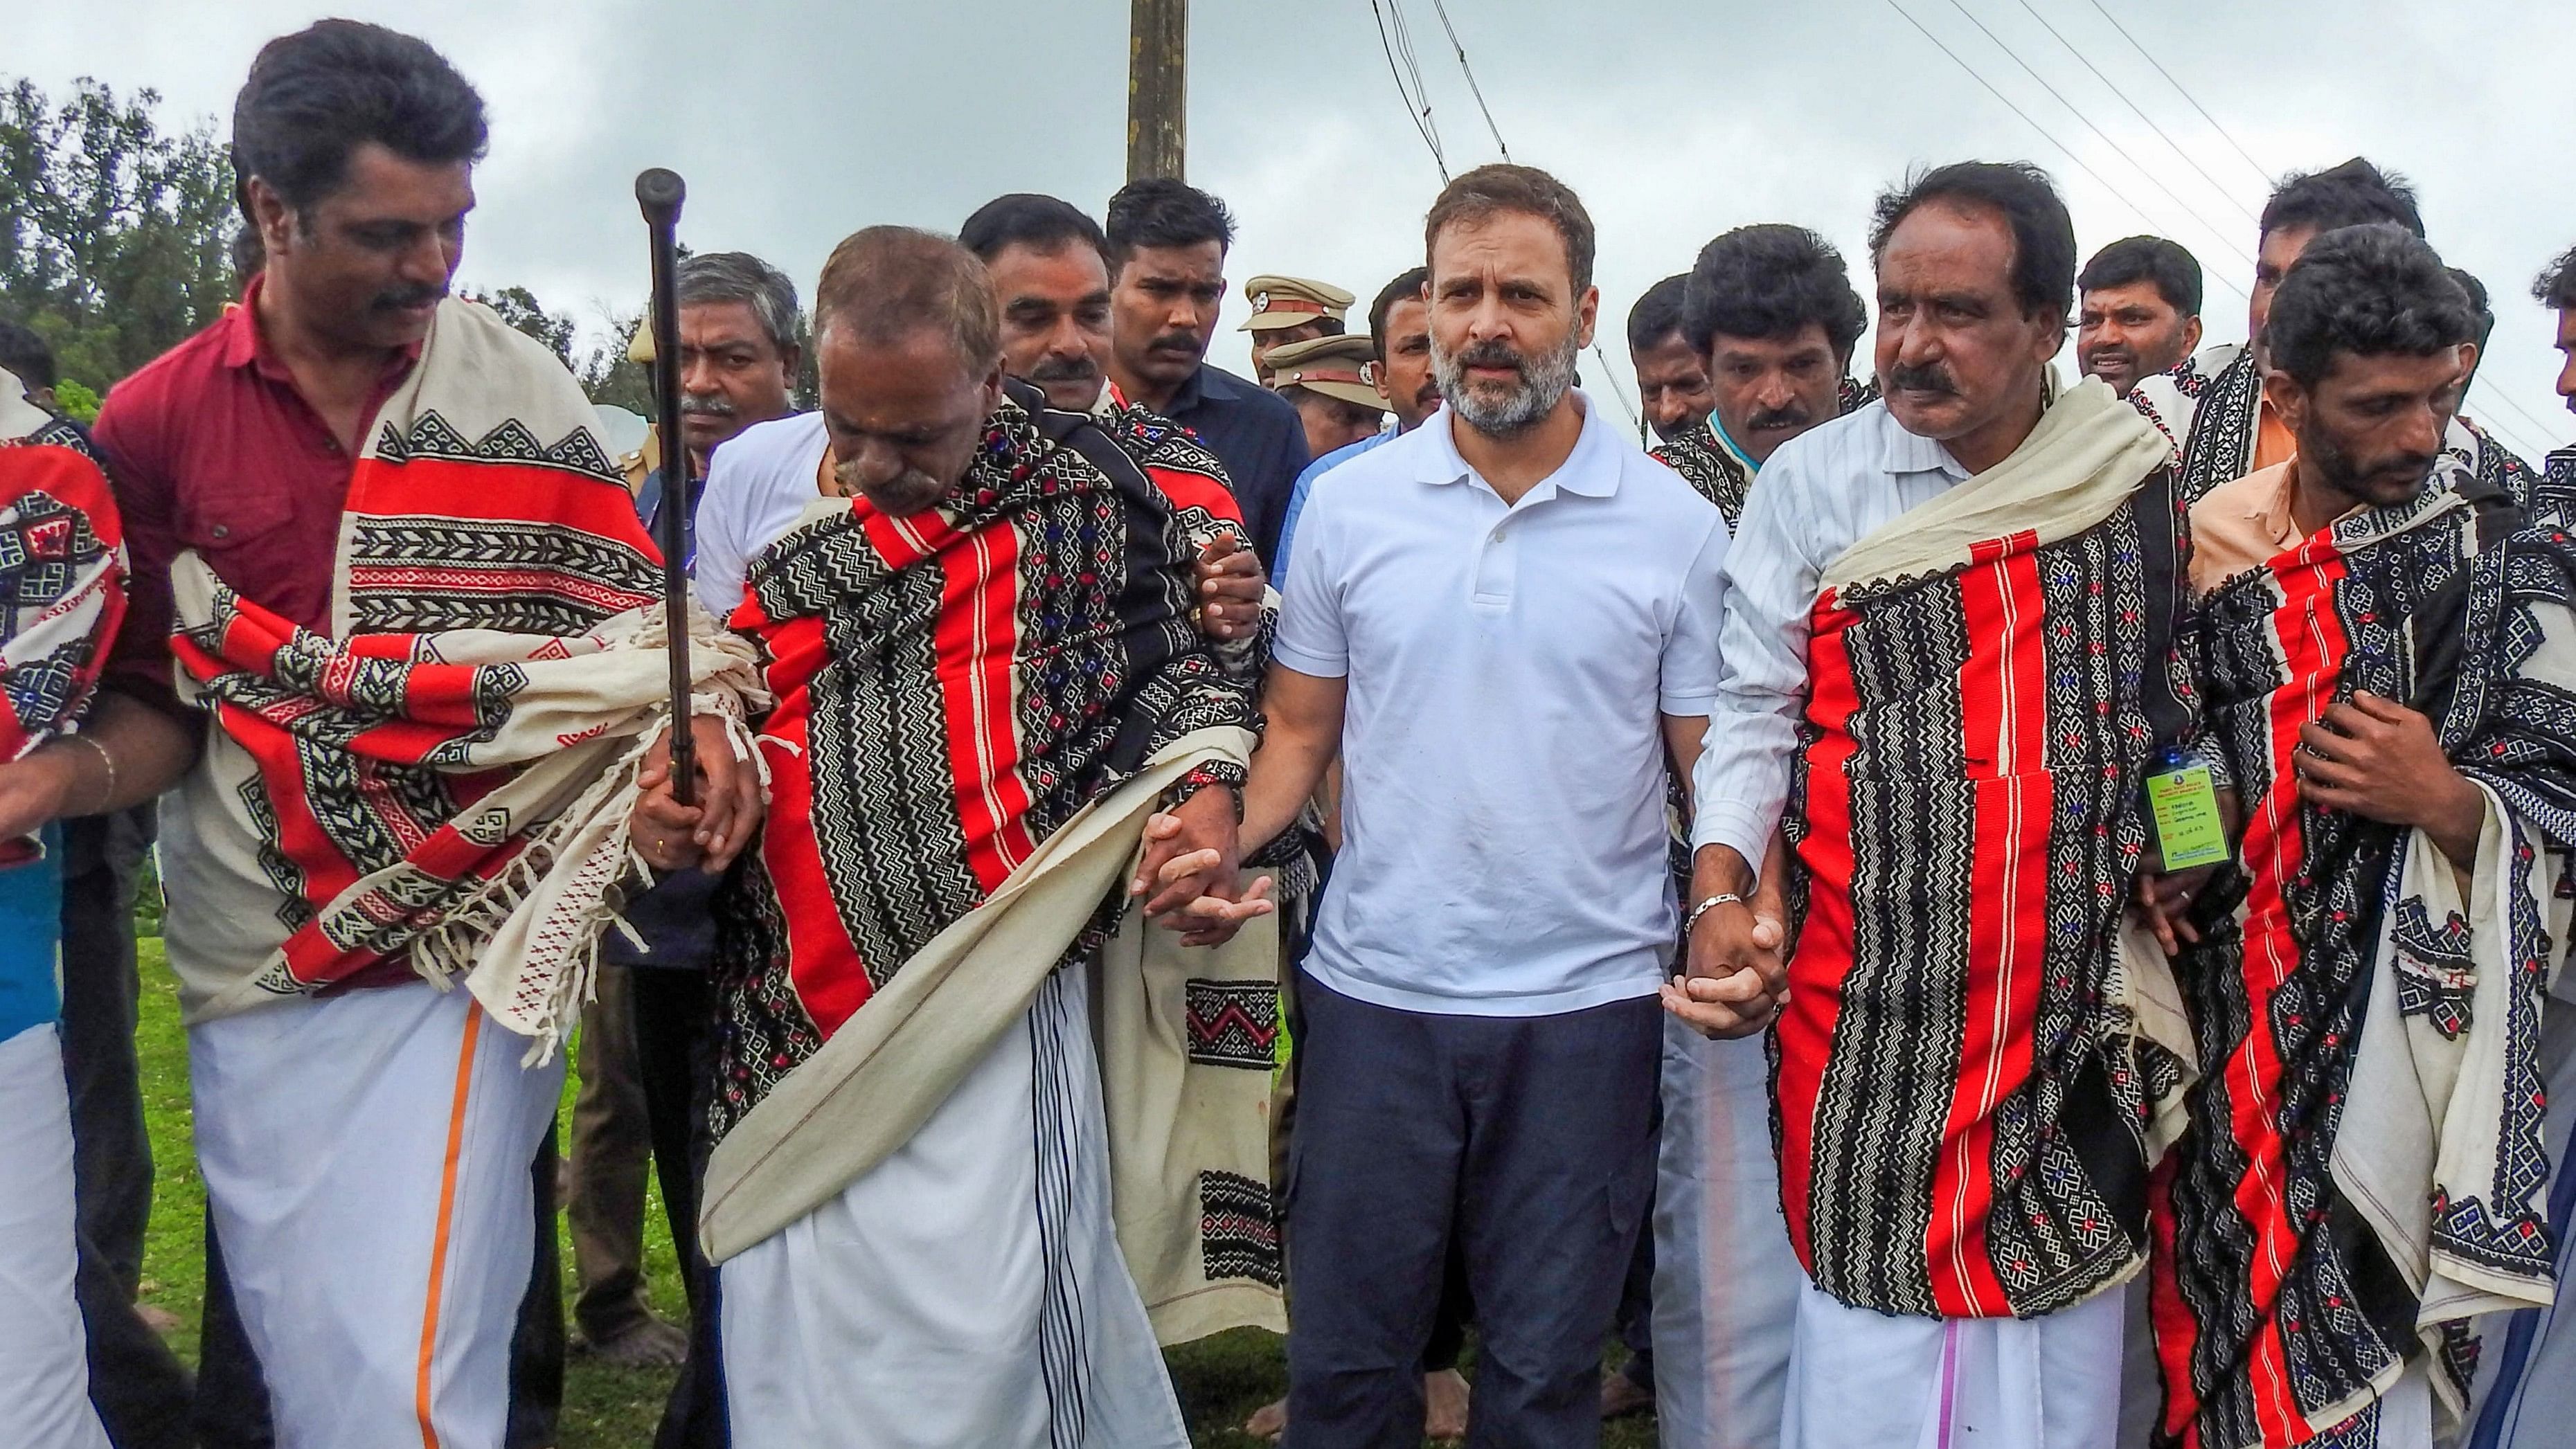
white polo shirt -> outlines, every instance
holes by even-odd
[[[1704,716],[1714,700],[1726,528],[1718,511],[1585,404],[1586,424],[1566,464],[1509,506],[1459,456],[1447,413],[1320,476],[1302,513],[1274,647],[1275,662],[1308,675],[1349,679],[1343,738],[1343,845],[1306,967],[1330,989],[1386,1007],[1447,1014],[1518,1016],[1562,1013],[1653,993],[1662,978],[1677,924],[1669,881],[1661,714]]]

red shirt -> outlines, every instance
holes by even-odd
[[[287,368],[262,337],[256,319],[262,277],[253,277],[239,306],[117,385],[103,404],[94,429],[125,524],[131,564],[129,608],[107,665],[106,682],[174,712],[170,564],[181,549],[195,548],[226,585],[306,628],[327,628],[341,520],[355,460],[296,389]],[[418,361],[416,346],[391,364],[367,406],[369,422]]]

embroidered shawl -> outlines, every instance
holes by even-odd
[[[822,500],[755,560],[735,626],[756,639],[777,704],[759,732],[775,785],[763,836],[718,894],[721,1064],[712,1113],[720,1138],[736,1132],[944,935],[997,895],[1065,825],[1175,742],[1205,731],[1256,726],[1250,679],[1222,669],[1191,619],[1190,548],[1173,518],[1187,508],[1239,527],[1230,495],[1172,496],[1087,417],[1042,409],[1033,391],[1012,384],[950,506],[897,520],[859,498]],[[1112,882],[1044,965],[1095,960],[1124,915],[1125,893]],[[1206,1015],[1209,1033],[1275,1033],[1275,977]],[[1192,783],[1241,782],[1241,764],[1211,756],[1187,776]],[[1267,1051],[1220,1064],[1267,1085]]]
[[[308,632],[226,587],[192,551],[173,562],[180,695],[212,717],[205,756],[165,809],[172,960],[200,1017],[340,985],[426,978],[443,985],[462,974],[495,1017],[548,1050],[569,1026],[630,860],[624,829],[641,752],[668,718],[658,564],[578,387],[552,356],[478,305],[454,300],[441,305],[415,370],[376,417],[351,479],[337,557],[331,633]],[[695,659],[701,711],[741,711],[740,693],[757,688],[747,648],[702,626]]]
[[[2470,1314],[2549,1301],[2551,1268],[2538,1047],[2542,1002],[2566,927],[2576,806],[2576,544],[2558,526],[2526,527],[2508,496],[2452,458],[2414,503],[2355,515],[2211,592],[2199,621],[2212,735],[2247,809],[2235,883],[2197,903],[2205,941],[2181,963],[2206,1073],[2189,1097],[2189,1130],[2153,1185],[2156,1262],[2151,1299],[2167,1389],[2165,1430],[2191,1449],[2283,1449],[2364,1413],[2415,1356],[2427,1358],[2439,1403],[2456,1414],[2471,1366]],[[2304,804],[2290,760],[2302,727],[2357,688],[2406,703],[2431,717],[2448,757],[2486,796],[2486,821],[2474,862],[2463,874],[2419,833]]]
[[[1756,472],[1719,437],[1713,416],[1650,451],[1650,455],[1674,470],[1720,510],[1731,532],[1736,527]],[[1875,383],[1857,384],[1846,376],[1838,386],[1839,415],[1845,415],[1878,398],[1879,391]]]
[[[2183,530],[2162,440],[2098,381],[2061,395],[2014,456],[1892,521],[1825,569],[1809,647],[1810,692],[1788,816],[1802,898],[1787,1003],[1773,1036],[1781,1188],[1791,1243],[1817,1285],[1843,1302],[1888,1313],[1956,1317],[2036,1316],[2075,1303],[2132,1272],[2144,1253],[2144,1180],[2168,1097],[2185,1076],[2187,1046],[2160,959],[2121,949],[2122,915],[2146,840],[2140,787],[2153,748],[2189,730],[2191,687],[2177,641],[2184,601]]]
[[[126,561],[121,525],[105,476],[75,429],[38,414],[23,439],[0,438],[0,760],[19,760],[50,740],[73,732],[92,697],[107,650],[124,613]],[[28,859],[34,851],[33,839],[0,843],[0,865]],[[0,418],[0,433],[14,432],[15,418]]]
[[[2129,396],[2133,405],[2162,431],[2175,448],[2186,507],[2220,485],[2252,473],[2259,438],[2262,382],[2251,348],[2240,343],[2209,347],[2166,372],[2143,378]],[[2499,486],[2516,501],[2529,508],[2538,476],[2507,448],[2463,418],[2453,418],[2445,432],[2444,449],[2479,478]]]

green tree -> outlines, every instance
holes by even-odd
[[[230,158],[207,121],[174,134],[155,120],[161,97],[147,89],[126,96],[85,77],[59,105],[27,79],[0,88],[0,312],[23,320],[54,348],[63,375],[101,391],[215,318],[240,289],[229,251],[237,219]]]
[[[522,286],[509,286],[492,293],[467,293],[469,299],[490,307],[508,325],[547,346],[569,368],[573,366],[572,350],[577,328],[569,318],[560,318],[548,313],[532,292]]]
[[[605,316],[609,339],[593,347],[575,368],[578,379],[593,403],[621,406],[650,420],[655,414],[652,370],[630,358],[629,353],[635,335],[643,326],[642,314],[610,312]]]

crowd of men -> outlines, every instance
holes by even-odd
[[[1247,1325],[1287,1333],[1288,1392],[1245,1427],[1299,1447],[1594,1444],[1604,1417],[1651,1409],[1672,1446],[2485,1449],[2560,1443],[2576,1403],[2576,1332],[2551,1316],[2576,1202],[2560,1091],[2576,1085],[2576,448],[2528,467],[2459,412],[2494,319],[2477,281],[2443,266],[2407,185],[2361,159],[2284,179],[2261,214],[2246,344],[2202,348],[2200,267],[2170,240],[2129,237],[2084,262],[2052,181],[2029,164],[1962,161],[1909,175],[1876,203],[1865,282],[1804,226],[1741,226],[1639,299],[1626,322],[1651,455],[1576,380],[1598,320],[1594,226],[1572,189],[1529,166],[1476,168],[1430,202],[1422,257],[1373,296],[1285,274],[1245,282],[1254,383],[1209,363],[1235,235],[1222,202],[1175,179],[1131,182],[1094,218],[1054,196],[1002,195],[944,234],[871,225],[834,248],[811,298],[757,256],[705,251],[677,269],[677,332],[637,341],[684,389],[658,447],[622,466],[555,356],[450,291],[488,128],[475,90],[425,43],[329,20],[262,49],[232,120],[250,273],[238,307],[111,391],[91,432],[54,415],[42,344],[2,329],[0,840],[0,1390],[14,1444],[520,1447],[550,1443],[565,1333],[551,1248],[566,1050],[582,1076],[569,1170],[584,1347],[627,1362],[682,1361],[660,1445],[1185,1446],[1164,1347]],[[134,1306],[151,1169],[134,1086],[131,892],[157,802],[167,951],[186,1015],[209,1290],[194,1387]],[[685,1330],[643,1306],[638,1244],[649,1160],[684,1260]],[[657,530],[678,508],[688,574],[686,699],[676,699]],[[2576,250],[2540,273],[2576,407]]]

